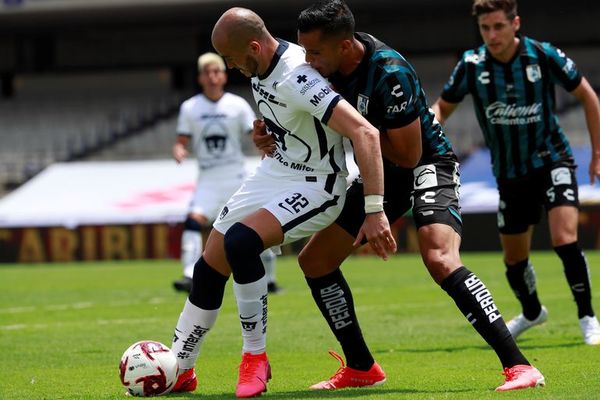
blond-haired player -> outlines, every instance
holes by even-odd
[[[225,63],[217,53],[207,52],[198,57],[198,82],[204,92],[188,99],[181,105],[177,127],[177,137],[172,149],[173,158],[179,163],[187,157],[190,144],[198,163],[199,170],[197,184],[184,225],[181,241],[181,259],[183,266],[183,277],[173,282],[174,289],[190,293],[194,266],[200,257],[204,243],[223,206],[231,196],[241,185],[246,175],[241,143],[241,138],[252,130],[252,124],[256,117],[250,105],[242,97],[225,91],[227,80]],[[270,292],[278,291],[274,276],[275,256],[271,250],[267,250],[260,255],[265,268]]]

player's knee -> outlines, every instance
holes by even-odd
[[[439,270],[443,268],[448,264],[448,259],[447,255],[442,249],[438,248],[431,248],[422,250],[422,255],[423,261],[427,268],[431,270]]]
[[[516,254],[510,253],[505,253],[504,258],[504,263],[508,266],[513,266],[521,263],[529,258],[528,252],[520,252]]]
[[[223,275],[214,269],[202,257],[195,263],[192,288],[189,297],[190,302],[196,306],[206,310],[215,310],[221,307],[225,288],[228,277]]]
[[[306,247],[301,250],[298,256],[298,262],[305,276],[313,277],[315,271],[317,266],[315,262],[315,257],[312,256],[310,249]]]
[[[434,247],[430,248],[426,248],[422,250],[422,258],[424,263],[433,279],[439,284],[458,267],[461,265],[460,258],[452,249],[444,247]]]
[[[184,226],[184,230],[188,230],[200,232],[203,228],[201,223],[194,219],[189,216],[185,219]]]
[[[264,245],[262,240],[258,233],[251,228],[239,222],[229,228],[224,237],[224,244],[225,254],[230,265],[234,275],[244,272],[244,266],[255,264],[257,259],[260,264],[260,254],[264,249]],[[264,275],[264,267],[263,272]]]
[[[304,247],[298,256],[298,262],[305,276],[311,278],[318,278],[329,274],[339,268],[345,257],[341,258],[333,251],[328,254],[323,254],[317,250],[311,249],[310,245]]]
[[[559,232],[553,234],[551,239],[553,247],[563,246],[577,241],[577,230],[572,230],[564,229]]]

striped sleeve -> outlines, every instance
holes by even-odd
[[[570,92],[577,88],[581,82],[582,76],[575,64],[563,51],[546,42],[541,44],[544,51],[548,58],[551,78],[552,82],[563,86],[568,91]]]
[[[388,129],[393,129],[400,128],[409,124],[418,118],[422,106],[420,103],[420,95],[421,89],[420,82],[412,70],[400,65],[386,65],[381,72],[378,84],[375,89],[377,96],[374,96],[383,101],[381,105],[383,113],[383,126]]]

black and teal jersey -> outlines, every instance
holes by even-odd
[[[399,53],[367,33],[356,33],[355,37],[365,46],[365,54],[359,66],[348,76],[333,75],[329,78],[336,91],[340,94],[351,104],[373,125],[381,131],[405,127],[420,117],[420,122],[422,142],[422,155],[419,165],[433,163],[439,160],[456,160],[450,141],[443,132],[428,104],[418,76],[412,66]],[[400,168],[386,161],[385,168]]]
[[[528,175],[537,169],[559,163],[574,164],[572,153],[569,143],[560,126],[555,111],[555,84],[561,85],[569,92],[578,87],[582,78],[575,65],[562,51],[547,43],[542,43],[521,35],[519,46],[513,59],[506,63],[502,63],[493,58],[484,45],[474,50],[466,51],[454,70],[441,95],[442,99],[451,103],[459,103],[469,92],[473,97],[475,111],[487,145],[491,151],[491,159],[494,175],[499,179],[512,179]]]

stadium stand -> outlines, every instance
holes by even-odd
[[[20,184],[53,162],[80,160],[153,126],[175,114],[184,95],[169,89],[169,84],[162,71],[130,71],[113,73],[25,76],[16,81],[18,96],[0,102],[0,119],[2,123],[2,133],[0,137],[0,182],[9,188]]]
[[[168,158],[176,128],[176,114],[181,101],[192,94],[192,88],[176,91],[171,88],[171,75],[167,69],[131,70],[89,73],[22,74],[14,81],[16,97],[0,100],[0,120],[3,124],[0,139],[0,195],[22,183],[53,162],[84,160],[119,160]],[[483,146],[483,138],[472,110],[471,99],[467,97],[464,104],[456,110],[456,116],[448,121],[446,131],[461,161]],[[408,56],[418,72],[430,103],[435,101],[448,77],[456,59],[456,54],[445,53]],[[581,105],[564,91],[558,90],[557,95],[562,124],[574,145],[584,145],[590,143]],[[578,63],[592,84],[600,87],[600,69],[593,60],[600,55],[600,49],[565,49]],[[241,84],[227,88],[247,98],[253,104],[248,86]],[[247,140],[244,144],[246,154],[255,154],[251,143]]]
[[[0,0],[0,196],[35,176],[19,189],[25,190],[58,170],[73,171],[94,166],[103,169],[117,163],[120,169],[119,179],[107,180],[111,185],[123,184],[123,160],[131,160],[147,169],[151,166],[175,168],[177,179],[188,179],[174,189],[170,174],[163,192],[153,186],[138,188],[134,200],[162,200],[158,193],[183,198],[177,212],[184,213],[196,171],[190,159],[189,176],[170,158],[179,104],[197,89],[195,82],[197,54],[211,49],[210,34],[216,18],[231,2],[227,0]],[[477,28],[469,12],[473,0],[407,0],[400,2],[384,0],[357,0],[352,2],[359,30],[371,33],[401,51],[417,69],[430,103],[435,101],[461,53],[479,43]],[[600,87],[600,38],[592,27],[600,14],[600,2],[573,0],[567,3],[531,0],[520,2],[520,14],[527,21],[525,34],[547,40],[565,50],[596,88]],[[492,177],[473,176],[473,172],[489,171],[489,155],[482,150],[483,139],[468,96],[444,128],[462,162],[463,211],[474,205],[490,219],[495,218],[477,197],[469,203],[468,187],[470,178],[476,182],[471,193],[488,195],[493,202],[497,195]],[[308,4],[304,1],[256,0],[247,4],[261,14],[280,38],[293,41],[296,37],[295,20],[299,11]],[[574,146],[584,146],[579,154],[589,155],[589,140],[581,105],[559,89],[557,93],[561,123]],[[44,189],[43,202],[37,193],[32,203],[23,203],[17,196],[12,203],[21,212],[40,212],[54,218],[57,213],[50,209],[48,191]],[[470,229],[474,237],[464,237],[471,250],[492,248],[497,245],[497,236],[491,221],[489,235]],[[246,97],[251,96],[247,79],[233,71],[229,76],[228,90]],[[98,218],[98,231],[126,228],[111,226],[117,222],[104,216],[100,220],[97,206],[91,214]],[[57,179],[58,192],[80,187],[69,178]],[[582,199],[597,196],[586,180],[582,179],[580,188]],[[42,219],[38,220],[40,238],[52,231]],[[597,224],[593,221],[589,247],[597,245]],[[406,249],[417,247],[405,228]],[[249,141],[245,143],[246,154],[252,154],[253,146]],[[21,231],[15,230],[12,234],[17,247]],[[118,189],[109,189],[114,196],[125,195]],[[585,174],[586,161],[582,159],[579,170]],[[176,242],[168,241],[175,253],[179,251]],[[91,186],[99,186],[97,174]],[[480,226],[480,220],[465,223]],[[130,225],[131,232],[141,227]],[[11,196],[1,198],[5,203]]]

